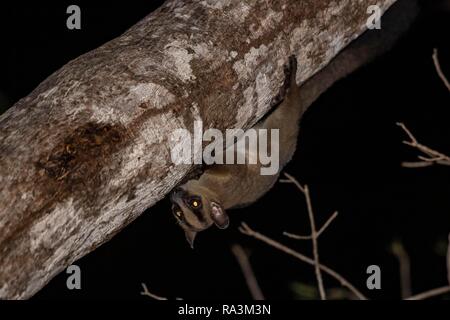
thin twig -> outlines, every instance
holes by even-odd
[[[406,133],[410,140],[411,141],[403,141],[403,143],[407,145],[417,149],[426,155],[428,157],[420,156],[417,157],[422,161],[414,162],[403,162],[401,166],[411,168],[424,167],[429,166],[433,164],[450,165],[450,157],[440,152],[430,148],[418,142],[417,140],[407,127],[401,122],[396,124]]]
[[[291,182],[295,184],[300,191],[304,194],[306,201],[308,214],[310,222],[311,232],[311,237],[313,248],[314,265],[316,277],[318,284],[319,291],[321,300],[326,300],[326,295],[323,283],[323,279],[321,273],[320,266],[319,268],[320,262],[318,246],[318,240],[317,242],[318,235],[316,227],[312,204],[308,186],[307,185],[303,186],[292,176],[287,173],[283,173]]]
[[[304,190],[305,190],[305,194],[307,205],[307,209],[309,217],[311,228],[311,232],[313,248],[313,253],[315,268],[315,272],[318,284],[321,300],[326,300],[326,296],[321,273],[320,266],[319,252],[318,247],[317,234],[315,222],[312,205],[308,187],[309,186],[305,185]]]
[[[168,300],[167,298],[156,295],[150,292],[149,291],[145,283],[142,283],[143,291],[142,290],[141,295],[147,296],[152,298],[156,300]]]
[[[317,233],[317,238],[319,238],[322,233],[326,230],[333,220],[337,217],[338,213],[336,210],[330,217],[323,225],[319,230]],[[293,239],[300,240],[311,240],[312,238],[312,236],[311,235],[305,236],[295,234],[287,232],[283,232],[283,235]]]
[[[280,179],[279,182],[284,183],[294,183],[299,190],[303,193],[305,192],[304,188],[303,187],[294,177],[287,173],[284,173],[284,175],[289,179]]]
[[[437,288],[418,294],[410,297],[404,300],[422,300],[440,295],[450,292],[450,286],[446,286],[438,288]]]
[[[265,300],[264,296],[251,266],[249,259],[243,248],[239,244],[234,244],[231,248],[231,250],[235,256],[239,264],[245,278],[247,285],[252,296],[254,300]]]
[[[406,300],[421,300],[433,297],[447,293],[450,293],[450,285],[433,289],[407,298]],[[449,236],[449,241],[447,253],[447,273],[449,284],[450,284],[450,233]]]
[[[450,82],[448,81],[441,68],[438,56],[438,50],[435,48],[433,51],[433,61],[438,75],[448,90],[450,91]]]
[[[315,261],[312,259],[266,236],[262,234],[251,229],[246,223],[242,223],[242,226],[238,229],[245,235],[253,237],[275,248],[304,262],[313,266],[315,265]],[[325,265],[320,264],[319,266],[321,270],[329,275],[338,281],[344,287],[350,290],[357,297],[361,300],[367,300],[367,298],[347,280],[339,274]]]
[[[402,164],[401,165],[406,168],[419,168],[428,167],[434,164],[432,162],[418,161],[416,162],[402,162]]]
[[[410,162],[403,162],[401,166],[408,168],[417,168],[430,166],[434,164],[438,164],[450,166],[450,157],[426,146],[422,144],[420,144],[414,136],[403,123],[397,123],[397,125],[401,127],[409,137],[410,141],[403,141],[404,144],[408,145],[417,149],[428,156],[426,157],[421,156],[417,157],[422,161]],[[445,76],[441,68],[438,56],[438,50],[435,48],[433,51],[433,56],[432,56],[435,68],[438,75],[446,87],[450,92],[450,83]]]
[[[403,246],[401,242],[395,241],[392,245],[391,249],[394,256],[398,259],[399,265],[401,292],[402,299],[412,296],[411,283],[411,268],[409,255]]]

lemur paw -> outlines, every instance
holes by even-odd
[[[297,60],[295,55],[291,55],[288,59],[288,63],[284,65],[284,73],[285,77],[284,88],[285,94],[292,86],[296,85],[297,64]]]

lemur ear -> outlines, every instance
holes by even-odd
[[[194,250],[194,242],[197,232],[189,230],[185,230],[185,233],[186,239],[188,242],[192,250],[193,248]]]
[[[211,217],[214,222],[219,229],[224,229],[228,227],[229,223],[229,218],[222,206],[215,202],[211,202]]]

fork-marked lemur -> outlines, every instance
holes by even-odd
[[[198,179],[193,179],[174,189],[171,195],[172,211],[179,224],[185,232],[186,238],[192,247],[197,233],[208,228],[213,224],[222,229],[226,228],[229,224],[229,218],[226,210],[251,204],[257,200],[272,188],[285,164],[291,160],[296,148],[300,118],[311,104],[334,83],[368,62],[377,56],[391,48],[400,35],[406,31],[416,15],[417,7],[415,1],[407,0],[400,0],[382,17],[382,30],[369,30],[352,43],[332,60],[328,65],[299,87],[296,83],[297,60],[291,56],[285,70],[284,100],[274,110],[271,114],[259,122],[254,128],[259,129],[279,129],[279,172],[274,175],[260,175],[261,164],[222,164],[209,166]]]

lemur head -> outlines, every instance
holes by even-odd
[[[222,229],[228,228],[229,220],[228,216],[214,194],[206,188],[201,186],[197,180],[190,180],[185,184],[175,189],[172,193],[170,198],[172,203],[172,211],[179,224],[185,232],[186,238],[193,249],[194,240],[197,233],[208,228],[213,224]]]

